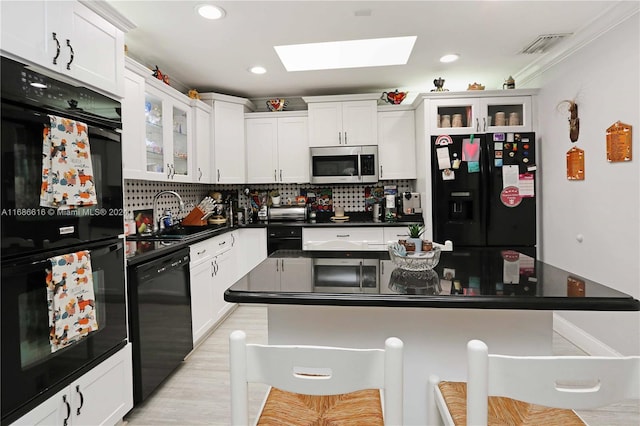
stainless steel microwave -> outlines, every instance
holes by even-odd
[[[310,148],[310,181],[314,184],[349,183],[373,183],[378,182],[378,146],[340,146],[338,147],[314,147]]]

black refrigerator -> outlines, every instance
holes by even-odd
[[[433,237],[435,241],[451,240],[455,247],[488,247],[531,248],[535,253],[536,237],[536,168],[535,133],[500,133],[473,135],[453,135],[431,136],[433,218]]]

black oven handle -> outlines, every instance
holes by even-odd
[[[2,98],[2,108],[3,118],[7,117],[30,122],[40,122],[44,125],[48,125],[49,121],[48,114],[54,114],[85,122],[89,127],[89,135],[96,134],[116,141],[120,141],[120,136],[108,136],[114,134],[114,130],[120,130],[122,126],[121,122],[102,117],[95,116],[80,109],[71,109],[67,110],[45,104],[33,105],[29,105],[12,99]]]

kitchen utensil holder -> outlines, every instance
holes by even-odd
[[[182,221],[182,225],[199,226],[206,226],[207,224],[206,220],[201,219],[207,214],[199,208],[195,207]]]

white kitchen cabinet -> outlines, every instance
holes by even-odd
[[[218,183],[245,183],[246,178],[245,139],[245,129],[244,114],[252,108],[253,104],[247,99],[213,93],[201,93],[201,100],[213,108],[212,132],[214,141],[213,164],[214,180]]]
[[[377,101],[373,99],[362,100],[331,102],[310,102],[308,106],[309,128],[309,147],[351,145],[377,145],[378,141],[377,112]]]
[[[393,243],[398,241],[400,239],[405,239],[409,238],[408,227],[397,226],[399,227],[383,227],[383,236],[385,244]]]
[[[190,271],[192,328],[194,345],[198,344],[219,321],[223,319],[234,305],[224,301],[224,291],[234,283],[239,277],[238,259],[241,254],[238,245],[239,238],[237,231],[233,231],[190,245]]]
[[[145,159],[145,78],[129,69],[125,69],[124,88],[125,97],[122,103],[122,156],[123,176],[127,179],[144,179],[146,172],[144,167]]]
[[[483,133],[515,132],[530,132],[534,130],[533,122],[532,100],[532,96],[512,96],[508,97],[489,97],[480,99],[480,110],[483,114],[482,123],[482,129]],[[496,113],[503,113],[505,117],[505,125],[501,126],[496,124]],[[518,120],[514,123],[510,123],[509,120],[513,113]]]
[[[120,422],[125,414],[133,408],[132,356],[131,351],[131,344],[127,344],[124,348],[97,366],[16,421],[13,425],[114,425]]]
[[[125,97],[122,102],[123,135],[122,139],[123,163],[123,174],[124,178],[174,182],[198,182],[195,149],[196,142],[210,141],[210,107],[202,103],[193,105],[191,99],[152,76],[152,71],[127,57],[125,73]],[[204,182],[204,172],[211,169],[202,168],[203,172],[200,182],[211,183],[211,180]],[[197,126],[198,134],[195,140],[193,128]],[[204,158],[204,164],[210,164],[210,158]],[[202,157],[207,157],[206,152],[202,152]]]
[[[70,77],[119,97],[124,94],[124,32],[79,2],[73,1],[46,1],[0,1],[2,30],[1,35],[1,47],[3,54],[31,62]]]
[[[237,251],[239,254],[238,258],[239,276],[247,274],[267,257],[267,232],[265,227],[260,228],[242,228],[238,230],[238,246]]]
[[[431,135],[448,134],[494,133],[509,132],[529,132],[534,130],[533,95],[536,91],[526,90],[513,90],[467,93],[439,93],[435,97],[426,96],[430,103],[429,116],[430,130]],[[504,125],[496,125],[496,113],[504,113],[505,121]],[[508,124],[511,113],[517,115],[517,124]],[[462,124],[458,127],[454,127],[455,115],[459,115]]]
[[[247,183],[302,183],[309,182],[309,156],[307,119],[306,114],[289,115],[285,117],[267,117],[262,113],[246,114],[245,126],[246,130]]]
[[[356,251],[368,251],[385,250],[384,237],[383,230],[378,227],[341,227],[307,227],[303,228],[302,236],[303,240],[303,250],[312,250],[347,251],[351,250]]]
[[[248,281],[248,288],[251,290],[264,290],[268,291],[284,289],[289,292],[308,292],[312,291],[311,266],[312,259],[308,258],[278,258],[276,257],[267,259],[255,268],[250,275]]]
[[[390,111],[378,112],[378,140],[379,176],[380,180],[401,179],[416,179],[416,154],[415,119],[413,110],[404,110],[402,111]]]
[[[212,125],[212,108],[199,100],[192,100],[191,103],[193,111],[193,123],[194,145],[195,149],[193,154],[194,158],[194,169],[192,173],[194,183],[215,183],[213,169],[213,148]]]
[[[244,183],[245,179],[245,146],[244,123],[244,108],[238,104],[216,101],[213,106],[214,110],[214,159],[216,178],[216,183]]]
[[[192,180],[193,162],[193,146],[191,130],[192,120],[191,116],[192,112],[186,97],[158,80],[154,81],[146,81],[145,98],[145,142],[146,150],[145,161],[146,173],[153,180],[165,181],[188,182]]]
[[[191,300],[192,328],[193,339],[194,345],[202,339],[214,324],[213,274],[213,266],[212,261],[214,252],[214,248],[212,244],[212,238],[192,245],[190,245],[190,278]]]

